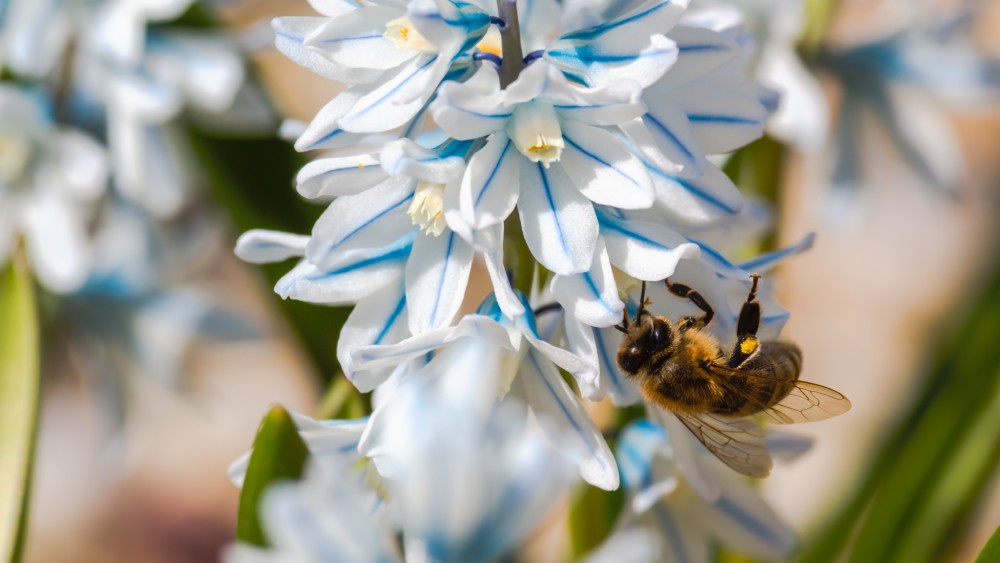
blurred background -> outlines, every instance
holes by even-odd
[[[768,136],[734,155],[725,168],[748,194],[772,204],[774,229],[747,253],[791,243],[816,231],[814,248],[784,264],[772,278],[780,302],[793,313],[782,335],[804,350],[804,379],[836,388],[853,400],[849,415],[792,429],[817,441],[811,451],[792,464],[781,465],[760,485],[776,510],[802,534],[801,561],[972,561],[1000,521],[1000,79],[1000,3],[968,2],[742,0],[766,35],[761,38],[761,79],[781,92],[787,84],[794,107],[778,117]],[[323,207],[300,201],[291,182],[305,159],[276,135],[282,118],[308,121],[338,88],[274,51],[268,20],[277,15],[315,14],[305,1],[233,0],[188,6],[150,20],[150,29],[210,31],[234,53],[248,57],[227,109],[213,113],[188,104],[158,123],[180,150],[168,158],[183,163],[182,198],[166,212],[146,198],[120,197],[88,217],[87,229],[115,249],[93,264],[89,280],[68,293],[41,288],[44,354],[40,419],[26,562],[211,562],[234,537],[238,491],[227,479],[226,466],[250,447],[257,424],[270,403],[315,414],[337,369],[333,350],[347,311],[279,300],[270,289],[287,266],[260,268],[239,262],[231,253],[236,235],[252,227],[307,232]],[[547,561],[571,539],[563,516],[535,541],[523,559]],[[70,109],[55,116],[88,126],[87,95],[69,90]],[[17,49],[5,38],[5,79],[31,81],[15,63]],[[113,145],[131,142],[120,129],[91,128]],[[773,22],[795,13],[804,36]],[[139,263],[147,264],[152,274],[119,273]],[[782,56],[802,57],[799,65],[777,65]],[[203,68],[183,65],[169,72],[194,73]],[[19,21],[14,9],[3,33]],[[64,73],[90,72],[82,63]],[[124,173],[111,157],[112,174]],[[63,20],[53,17],[45,34]],[[782,72],[764,73],[770,63]]]

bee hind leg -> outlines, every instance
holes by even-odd
[[[741,309],[737,324],[737,342],[727,364],[734,368],[738,367],[754,356],[760,347],[760,343],[756,336],[760,324],[761,314],[760,304],[756,300],[757,290],[761,276],[753,273],[751,289]]]
[[[699,318],[691,319],[693,325],[700,326],[705,326],[709,324],[714,317],[714,311],[701,294],[687,285],[669,282],[669,279],[664,279],[664,283],[669,292],[680,297],[688,299],[696,306],[704,312],[703,316]]]

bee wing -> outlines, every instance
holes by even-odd
[[[781,423],[812,422],[822,420],[845,413],[851,408],[851,403],[843,394],[822,385],[801,381],[796,381],[794,386],[787,396],[770,408],[762,411],[777,422]]]
[[[745,475],[762,478],[769,475],[772,465],[772,460],[766,446],[766,436],[762,429],[750,418],[730,418],[708,413],[691,414],[687,413],[673,413],[708,450],[729,467]]]
[[[765,375],[716,364],[709,367],[710,371],[720,375],[715,381],[731,392],[760,407],[762,413],[778,424],[787,424],[819,421],[847,412],[851,407],[850,401],[842,394],[825,386],[803,381],[795,381],[791,391],[776,404],[768,408],[756,398],[730,383],[726,376],[737,375],[772,381],[783,381]]]

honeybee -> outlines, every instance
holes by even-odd
[[[750,291],[742,307],[737,323],[737,342],[728,354],[705,328],[714,318],[714,311],[701,294],[686,285],[663,280],[669,292],[689,300],[703,312],[702,316],[685,316],[673,324],[664,316],[655,316],[648,311],[644,282],[635,320],[631,322],[626,308],[623,322],[615,327],[625,334],[617,354],[618,365],[627,377],[635,381],[645,398],[672,413],[719,459],[738,472],[755,477],[767,477],[772,466],[763,431],[749,416],[762,414],[781,424],[817,421],[844,413],[852,406],[848,399],[838,392],[823,386],[798,380],[802,366],[802,353],[794,343],[758,340],[756,335],[762,312],[756,298],[760,276],[754,274]]]

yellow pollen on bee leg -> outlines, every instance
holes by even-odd
[[[740,350],[742,354],[750,354],[754,352],[758,346],[758,342],[756,338],[750,338],[740,343]]]

